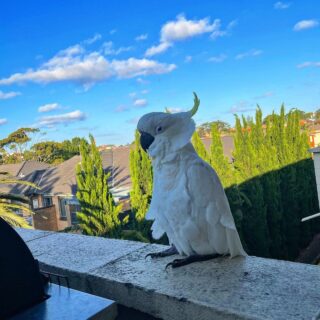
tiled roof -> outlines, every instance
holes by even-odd
[[[24,164],[24,162],[20,162],[22,163],[10,164],[6,164],[0,165],[0,172],[5,172],[12,176],[16,177],[18,174],[21,168]]]
[[[33,160],[31,161],[25,161],[21,163],[15,164],[8,164],[0,165],[0,172],[8,172],[9,175],[17,180],[21,180],[30,182],[38,184],[39,180],[43,173],[51,165]],[[12,185],[4,184],[0,184],[0,192],[9,192],[15,194],[25,194],[29,193],[31,189],[29,186],[18,184],[10,184]]]
[[[47,169],[43,175],[40,183],[41,193],[64,194],[76,195],[76,166],[81,160],[81,156],[74,156],[74,157],[54,167]],[[131,185],[129,175],[129,159],[130,147],[122,147],[120,148],[116,148],[105,150],[101,152],[103,166],[106,171],[111,173],[110,180],[109,180],[114,188],[130,187]]]

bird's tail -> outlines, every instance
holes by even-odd
[[[237,230],[226,228],[226,234],[228,246],[230,253],[231,258],[235,257],[236,256],[247,256],[247,254],[244,250],[239,236]]]

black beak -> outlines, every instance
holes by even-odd
[[[148,133],[142,131],[141,134],[140,138],[140,142],[142,149],[146,152],[147,150],[153,142],[154,141],[154,137]]]

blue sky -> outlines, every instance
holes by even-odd
[[[280,103],[285,103],[287,109],[295,107],[310,111],[320,108],[320,1],[190,1],[186,0],[120,1],[32,1],[12,1],[1,3],[0,18],[1,23],[0,34],[0,139],[21,126],[35,126],[47,133],[45,139],[58,141],[75,136],[87,136],[90,131],[99,144],[125,144],[132,141],[137,119],[145,113],[153,111],[163,111],[166,106],[174,111],[188,109],[192,104],[192,92],[196,91],[201,100],[200,110],[195,117],[197,124],[218,119],[234,123],[234,113],[252,115],[256,104],[261,106],[264,114],[279,109]]]

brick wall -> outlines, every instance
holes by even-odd
[[[34,210],[35,214],[33,217],[33,224],[35,229],[43,230],[56,231],[58,230],[58,225],[57,220],[56,209],[55,204],[51,206],[37,209]]]

